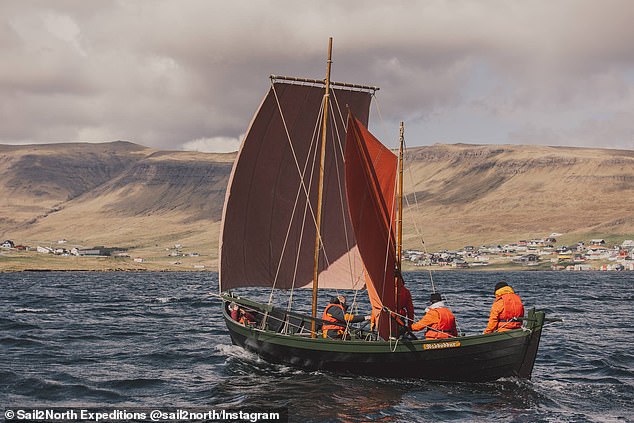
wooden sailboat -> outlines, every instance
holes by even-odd
[[[329,45],[326,80],[271,76],[271,87],[252,121],[233,168],[226,196],[220,240],[220,292],[223,302],[223,315],[233,343],[257,354],[266,360],[312,370],[318,369],[384,377],[412,377],[432,380],[487,381],[509,376],[530,378],[537,353],[545,312],[532,310],[527,314],[523,328],[499,333],[434,340],[407,339],[394,318],[400,273],[400,252],[402,197],[402,153],[398,156],[380,143],[367,129],[371,99],[378,87],[332,82],[330,78],[332,38]],[[373,329],[345,325],[346,339],[322,338],[317,310],[328,303],[323,299],[319,308],[319,294],[323,289],[366,290],[372,307]],[[266,287],[271,289],[268,301],[250,299],[241,293],[244,287]],[[294,290],[304,288],[312,289],[311,313],[295,302]],[[251,321],[241,322],[230,316],[233,306],[251,313]],[[288,293],[285,302],[275,302],[274,293]]]

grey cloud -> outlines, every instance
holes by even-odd
[[[333,79],[380,85],[379,106],[389,126],[402,119],[420,122],[442,116],[442,122],[469,111],[471,124],[477,124],[478,115],[485,117],[480,124],[515,128],[503,142],[547,143],[600,142],[598,137],[574,138],[575,134],[560,128],[583,128],[600,113],[606,116],[604,123],[619,128],[599,138],[613,137],[612,143],[630,148],[625,134],[634,125],[621,118],[634,103],[634,25],[634,3],[627,1],[519,1],[350,2],[226,1],[114,1],[1,2],[0,8],[0,114],[0,143],[127,140],[161,148],[178,148],[198,140],[235,139],[245,130],[268,85],[269,73],[323,78],[327,37],[334,36]]]

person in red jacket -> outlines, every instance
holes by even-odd
[[[350,323],[357,323],[366,320],[370,320],[370,316],[357,316],[347,313],[347,305],[345,296],[341,295],[332,298],[324,310],[322,317],[324,323],[322,327],[322,334],[324,338],[332,338],[339,339],[343,338],[347,324]]]
[[[238,322],[244,325],[252,325],[256,323],[256,319],[253,314],[239,307],[236,303],[232,302],[229,306],[230,313],[233,320]]]
[[[488,324],[483,333],[486,334],[494,332],[501,332],[519,328],[522,326],[522,321],[516,319],[524,316],[524,309],[521,299],[507,283],[502,281],[496,284],[494,293],[496,298],[491,308]]]
[[[427,329],[425,335],[426,339],[440,339],[453,337],[457,337],[457,331],[454,314],[445,306],[440,293],[436,292],[430,295],[430,301],[431,305],[427,308],[425,316],[420,320],[411,326],[411,330],[416,331]]]
[[[400,316],[404,316],[407,320],[403,322],[403,326],[408,326],[414,322],[414,308],[411,294],[407,287],[405,287],[403,279],[399,277],[397,300],[398,298],[397,308],[397,312]]]

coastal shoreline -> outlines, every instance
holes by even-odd
[[[0,273],[27,272],[195,272],[218,273],[218,259],[213,255],[183,255],[176,257],[168,256],[157,250],[140,258],[116,256],[82,256],[43,254],[32,251],[0,250]],[[492,257],[486,265],[470,265],[466,267],[456,267],[447,264],[420,265],[408,260],[402,261],[402,268],[404,272],[459,272],[464,271],[473,272],[540,271],[613,271],[616,262],[609,259],[588,260],[582,269],[574,266],[564,266],[562,262],[555,263],[550,259],[544,259],[537,262],[527,263],[518,263],[503,257]],[[628,260],[623,271],[632,271],[632,260]]]
[[[169,263],[151,262],[137,263],[131,260],[127,260],[108,258],[71,258],[64,262],[66,258],[46,257],[37,257],[26,260],[13,258],[6,255],[0,255],[0,273],[41,272],[152,272],[185,272],[218,273],[217,267],[213,265],[198,265],[194,266],[189,263],[173,264]],[[481,266],[465,268],[456,268],[449,266],[424,266],[404,265],[403,272],[493,272],[542,271],[557,272],[565,270],[551,268],[550,263],[542,263],[537,266],[529,266],[514,264],[493,264],[486,266]],[[597,268],[583,271],[602,271]]]

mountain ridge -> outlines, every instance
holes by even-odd
[[[52,243],[63,239],[74,245],[115,245],[130,248],[140,255],[165,255],[165,250],[176,244],[201,251],[206,265],[215,268],[222,207],[235,153],[224,154],[158,150],[124,141],[96,144],[84,143],[36,144],[17,146],[0,145],[0,238],[23,243]],[[405,203],[410,205],[405,210],[404,248],[418,248],[423,242],[430,249],[455,249],[463,246],[510,242],[518,239],[544,236],[554,232],[562,233],[565,242],[593,235],[618,239],[634,236],[634,151],[582,148],[515,145],[436,144],[408,149],[405,159]]]

